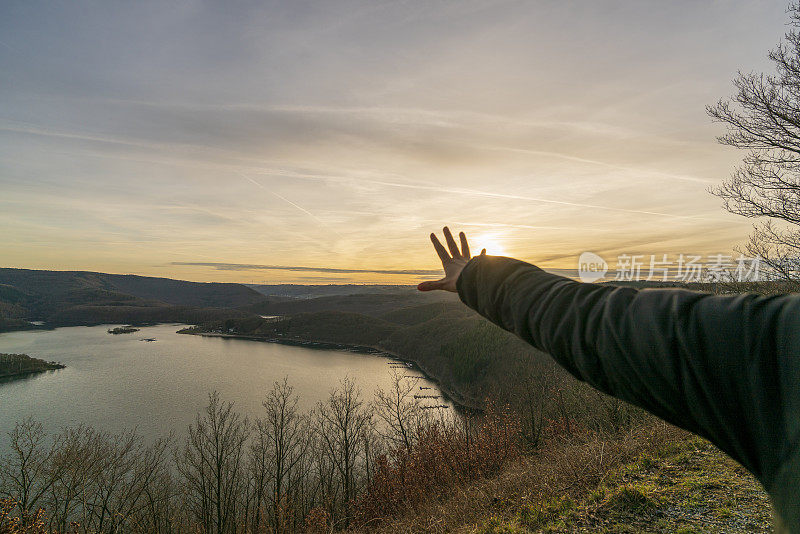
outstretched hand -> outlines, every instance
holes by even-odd
[[[430,238],[437,253],[441,259],[445,275],[440,280],[423,282],[418,285],[419,291],[445,290],[453,292],[457,292],[456,283],[461,272],[471,258],[469,246],[467,239],[464,232],[460,232],[461,251],[459,248],[448,227],[444,227],[443,231],[449,250],[445,249],[434,233],[430,233]],[[485,254],[486,250],[484,248],[481,254]]]

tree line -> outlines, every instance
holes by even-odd
[[[0,378],[10,377],[34,373],[63,368],[64,366],[56,362],[48,362],[37,358],[33,358],[25,354],[14,354],[0,353]]]
[[[507,460],[519,454],[519,420],[513,412],[488,407],[484,413],[455,415],[450,411],[426,408],[414,395],[418,392],[417,381],[395,374],[389,388],[377,391],[369,403],[353,381],[345,379],[311,410],[301,410],[292,386],[284,378],[266,393],[259,416],[251,419],[236,411],[235,406],[212,392],[207,407],[196,418],[182,441],[170,437],[147,443],[135,433],[108,434],[86,426],[67,428],[49,437],[40,423],[29,419],[20,422],[8,433],[9,448],[0,465],[0,532],[193,532],[216,533],[261,532],[327,532],[386,520],[441,488],[498,472]]]

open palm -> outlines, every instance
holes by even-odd
[[[457,292],[456,283],[461,272],[471,258],[469,246],[467,239],[463,231],[459,234],[461,245],[460,250],[448,227],[444,227],[443,231],[449,251],[444,247],[434,233],[430,233],[430,238],[437,253],[441,259],[445,275],[440,280],[423,282],[418,285],[419,291],[445,290],[453,292]],[[485,248],[481,253],[485,255]]]

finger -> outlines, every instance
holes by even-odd
[[[484,247],[481,252],[481,256],[485,256],[486,254],[486,250]]]
[[[443,264],[447,263],[452,259],[444,247],[440,242],[434,233],[430,233],[430,238],[436,251],[440,258]]]
[[[461,254],[455,241],[448,227],[444,227],[443,231],[448,247],[453,258],[460,258]]]
[[[464,259],[470,259],[470,250],[468,242],[466,236],[464,232],[460,232],[459,237],[460,235],[461,249],[461,253]]]
[[[433,290],[442,289],[444,285],[444,280],[431,281],[421,282],[417,287],[419,291],[429,291]]]

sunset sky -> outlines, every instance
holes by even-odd
[[[579,253],[589,250],[612,260],[619,254],[727,253],[747,236],[752,221],[726,213],[707,189],[725,179],[744,154],[714,141],[724,128],[707,118],[704,107],[732,94],[736,71],[772,71],[766,55],[786,30],[785,4],[779,1],[555,1],[283,2],[1,2],[0,25],[0,267],[133,273],[205,281],[328,283],[412,283],[428,277],[440,267],[427,235],[447,224],[470,235],[473,249],[514,256],[553,269],[574,269]]]

